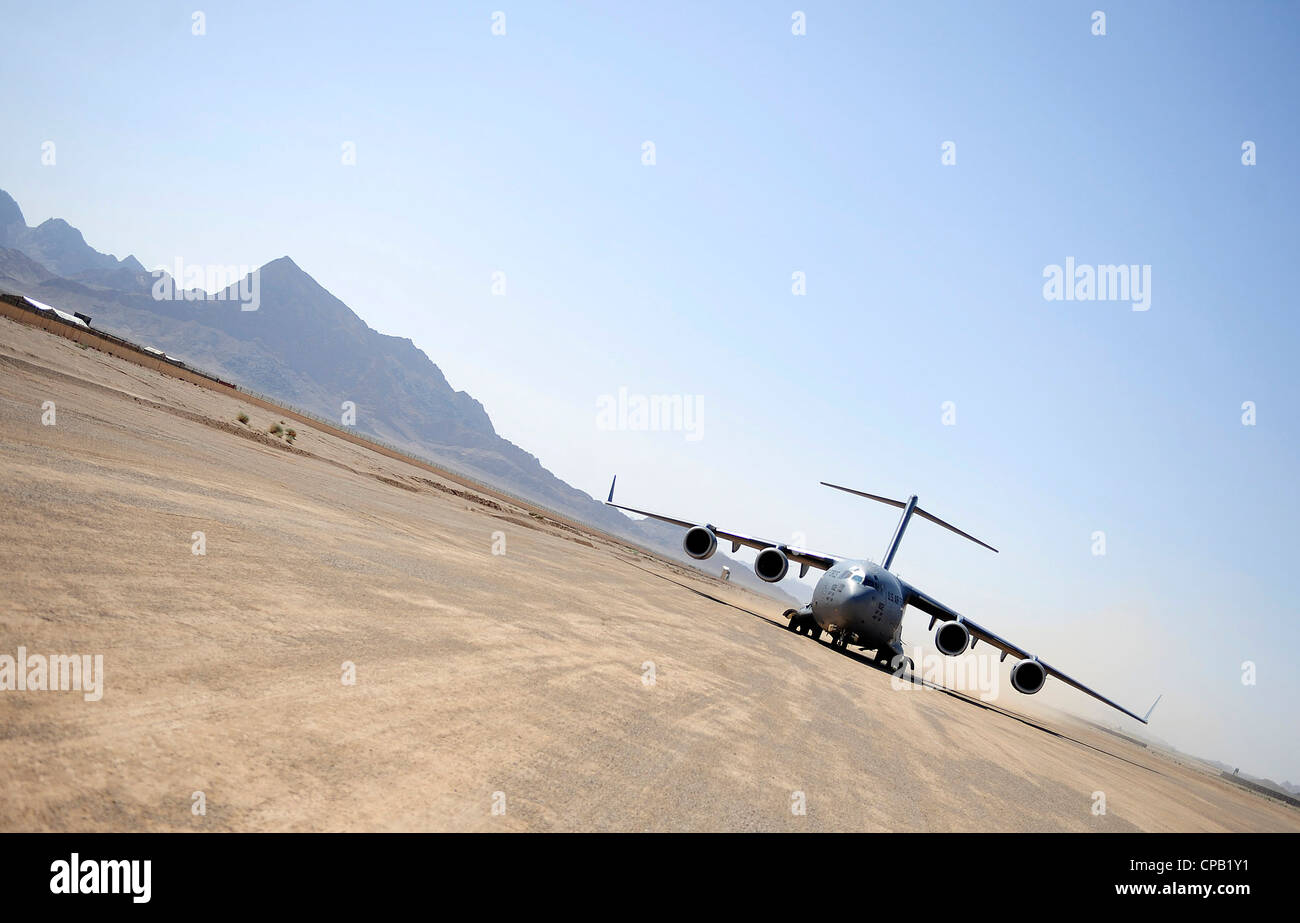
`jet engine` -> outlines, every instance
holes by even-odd
[[[765,582],[774,583],[779,581],[786,576],[789,566],[789,560],[783,551],[775,547],[768,547],[760,551],[754,560],[754,570],[756,575]]]
[[[1023,694],[1033,694],[1037,692],[1043,687],[1046,677],[1046,672],[1042,665],[1035,660],[1020,660],[1010,671],[1010,679],[1013,686],[1017,691]]]
[[[702,560],[711,557],[717,549],[717,539],[713,531],[702,526],[694,526],[687,531],[683,539],[683,550],[692,558]]]
[[[965,652],[970,647],[970,634],[965,625],[957,621],[947,621],[940,625],[935,635],[935,643],[940,652],[948,656],[957,656]]]

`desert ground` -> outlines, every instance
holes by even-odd
[[[103,654],[103,696],[95,702],[74,691],[0,691],[0,829],[11,831],[448,830],[1225,831],[1300,830],[1300,810],[1221,779],[1207,767],[1017,698],[986,705],[952,692],[894,687],[887,672],[785,630],[780,604],[606,537],[488,496],[303,425],[292,448],[266,432],[276,420],[270,412],[0,317],[0,653]],[[41,424],[45,401],[55,403],[55,425]],[[1106,792],[1106,814],[1092,813],[1097,791]]]

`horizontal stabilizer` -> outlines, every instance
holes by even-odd
[[[886,556],[886,562],[884,566],[888,567],[900,541],[910,515],[915,514],[996,553],[997,549],[933,515],[916,505],[917,498],[913,496],[906,501],[897,500],[825,482],[819,482],[825,486],[869,499],[904,510],[904,518],[900,523]]]
[[[936,517],[924,510],[918,507],[915,511],[916,514],[961,536],[995,553],[999,553],[997,549],[948,523]]]

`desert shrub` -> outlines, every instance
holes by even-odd
[[[283,432],[283,427],[278,423],[273,425],[269,428],[269,432],[273,435],[280,436]]]
[[[237,418],[240,423],[246,425],[249,423],[249,416],[245,413],[241,412]]]

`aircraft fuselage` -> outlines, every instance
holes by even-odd
[[[812,615],[819,627],[834,634],[848,631],[850,642],[869,649],[887,646],[901,654],[901,629],[904,606],[903,588],[897,578],[887,570],[869,560],[839,561],[824,573],[815,586],[810,605]]]

